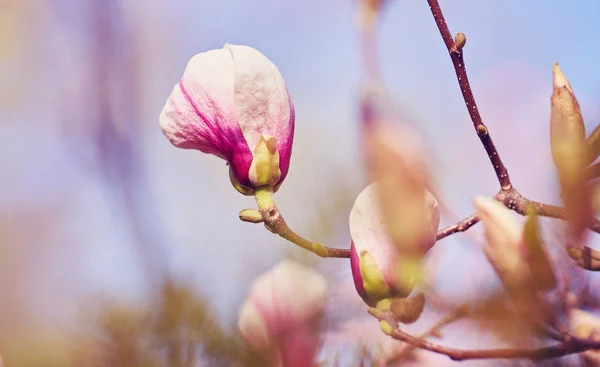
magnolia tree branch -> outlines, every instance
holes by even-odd
[[[524,358],[537,361],[542,360],[556,358],[593,349],[600,349],[600,343],[590,339],[574,338],[568,338],[563,342],[548,346],[536,348],[509,348],[487,349],[460,349],[448,347],[413,336],[403,331],[399,328],[399,324],[394,318],[393,314],[388,312],[384,313],[373,314],[380,320],[380,325],[383,331],[395,339],[408,344],[413,347],[431,351],[432,352],[445,355],[452,359],[458,361],[472,359],[497,359]],[[446,320],[454,321],[456,318],[450,317],[439,322],[442,326],[447,324]]]
[[[531,200],[525,197],[512,187],[510,190],[505,191],[501,191],[494,197],[498,200],[504,203],[504,205],[522,215],[527,215],[527,210],[531,205],[535,210],[537,215],[544,217],[567,220],[567,214],[564,208]],[[596,218],[592,218],[588,224],[587,222],[587,227],[594,232],[600,233],[600,221]]]
[[[504,205],[522,215],[526,215],[529,206],[533,206],[539,216],[561,219],[568,219],[564,208],[532,201],[524,197],[513,187],[507,170],[493,142],[488,129],[485,125],[480,114],[469,82],[464,59],[463,50],[466,40],[465,35],[459,32],[453,40],[438,0],[428,0],[431,11],[442,38],[451,58],[464,101],[476,131],[492,164],[501,187],[501,191],[494,197],[505,204]],[[479,221],[475,214],[464,219],[439,231],[436,240],[440,240],[455,233],[464,232]],[[600,129],[598,128],[588,137],[588,144],[594,147],[596,141],[600,141]],[[592,231],[600,234],[600,221],[594,218],[587,226]],[[593,177],[599,175],[595,172],[600,170],[600,168],[592,167],[588,169],[588,175]]]
[[[592,349],[589,345],[572,342],[559,343],[551,346],[530,349],[524,348],[514,348],[482,349],[466,350],[447,347],[412,336],[395,327],[390,334],[393,338],[407,343],[419,348],[446,355],[453,360],[484,359],[497,359],[520,358],[525,358],[536,361],[560,357]]]
[[[440,332],[444,327],[453,323],[461,319],[467,315],[466,308],[464,307],[459,307],[453,312],[433,325],[429,330],[422,334],[419,338],[423,340],[430,337],[435,336],[440,337]],[[408,356],[416,347],[409,344],[392,357],[388,359],[387,364],[392,365],[400,361]]]
[[[527,210],[532,205],[537,215],[542,217],[546,217],[565,220],[567,219],[567,214],[564,208],[531,200],[525,197],[513,187],[507,190],[502,190],[493,197],[504,204],[505,206],[521,215],[527,215]],[[445,227],[437,233],[437,239],[438,241],[453,234],[460,232],[464,232],[474,225],[479,222],[479,218],[475,214],[463,219],[455,224]],[[593,232],[600,234],[600,220],[593,218],[587,226]]]
[[[482,119],[477,106],[467,75],[463,54],[463,47],[466,41],[464,34],[458,32],[456,40],[452,38],[441,9],[437,0],[427,0],[434,18],[443,40],[450,55],[464,100],[470,116],[478,136],[493,166],[500,185],[503,190],[507,190],[512,187],[510,178],[508,172],[499,155],[487,128]]]
[[[446,227],[441,230],[437,233],[437,241],[456,233],[463,232],[467,230],[474,225],[479,222],[479,218],[474,214],[464,219],[463,219],[455,224]]]

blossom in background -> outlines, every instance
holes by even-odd
[[[231,181],[238,191],[246,195],[252,195],[255,187],[270,186],[276,192],[287,175],[291,157],[295,118],[294,106],[284,81],[277,67],[259,51],[251,47],[226,44],[223,48],[200,53],[191,58],[180,80],[174,88],[160,115],[160,125],[163,132],[173,145],[186,149],[196,149],[225,159],[229,164]]]
[[[367,126],[364,130],[364,141],[365,161],[370,181],[377,182],[378,204],[384,226],[395,245],[401,247],[403,254],[419,258],[435,244],[439,220],[439,212],[437,200],[428,190],[433,186],[425,157],[426,155],[421,136],[408,126],[386,122],[382,120]]]
[[[249,294],[239,313],[238,325],[243,338],[249,346],[268,357],[274,366],[298,367],[310,366],[320,346],[319,323],[325,309],[327,284],[325,278],[313,270],[291,261],[283,261],[269,271],[257,277],[251,286]]]
[[[358,196],[350,213],[349,223],[351,238],[351,268],[355,286],[358,293],[368,305],[375,306],[379,301],[393,297],[405,297],[409,295],[418,279],[409,272],[402,269],[403,251],[402,247],[394,244],[385,228],[379,205],[378,189],[380,184],[376,182],[366,187]],[[439,221],[439,211],[437,203],[428,191],[423,205],[431,210],[431,217],[435,223],[430,226],[433,236],[427,247],[431,247],[435,242],[435,235]]]
[[[474,200],[477,214],[485,227],[485,234],[487,242],[484,252],[505,286],[512,291],[543,291],[555,287],[556,282],[547,251],[534,226],[535,217],[530,216],[526,226],[519,222],[508,208],[501,203],[493,199],[481,196],[477,196]]]

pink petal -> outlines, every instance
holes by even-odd
[[[360,270],[358,262],[361,253],[364,251],[368,252],[379,266],[381,273],[388,284],[394,284],[396,266],[399,255],[398,251],[391,241],[385,230],[378,203],[377,189],[379,184],[375,183],[368,186],[359,194],[350,213],[349,222],[350,234],[352,239],[355,256],[355,260],[351,259],[354,280],[360,279]],[[362,285],[362,280],[359,281],[360,287],[357,287],[357,291],[361,294]]]

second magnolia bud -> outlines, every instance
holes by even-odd
[[[351,267],[356,290],[366,303],[371,306],[375,306],[379,301],[392,297],[407,297],[419,280],[419,260],[435,243],[435,238],[439,221],[439,210],[437,204],[430,206],[430,200],[436,200],[430,197],[422,204],[431,210],[429,231],[421,234],[422,238],[420,252],[416,254],[413,248],[403,250],[402,246],[394,243],[384,225],[379,203],[377,191],[379,184],[375,183],[368,186],[360,193],[355,202],[350,215],[349,224],[352,241],[351,246]]]

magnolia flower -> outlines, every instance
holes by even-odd
[[[380,301],[392,297],[405,297],[409,295],[418,280],[417,273],[412,267],[413,262],[404,262],[406,254],[402,252],[402,247],[394,244],[384,226],[379,204],[378,196],[379,182],[368,186],[358,195],[350,214],[349,223],[351,238],[351,268],[356,289],[367,305],[374,306]],[[426,201],[422,204],[430,210],[431,229],[433,236],[425,236],[431,239],[428,247],[433,246],[439,222],[439,211],[437,203],[431,194],[427,192]]]
[[[525,228],[503,204],[493,199],[481,196],[476,196],[475,203],[477,214],[485,226],[485,234],[488,246],[484,248],[484,252],[505,286],[511,291],[546,290],[554,287],[556,283],[546,250],[538,234],[533,232],[538,230],[530,224]]]
[[[268,272],[261,275],[253,282],[248,296],[239,313],[238,326],[246,343],[257,351],[267,354],[274,366],[298,367],[310,366],[319,347],[319,322],[324,310],[326,298],[326,281],[324,277],[312,270],[290,261],[283,261]]]
[[[160,125],[163,132],[173,145],[186,149],[196,149],[225,159],[230,167],[230,179],[237,190],[246,195],[252,195],[255,187],[271,186],[276,192],[288,173],[292,149],[295,117],[294,107],[284,81],[277,67],[259,51],[251,47],[226,44],[223,48],[200,53],[191,58],[180,80],[171,93],[160,115]]]

